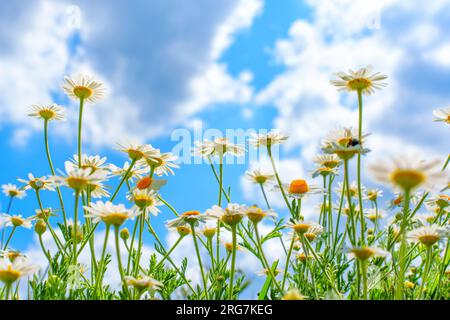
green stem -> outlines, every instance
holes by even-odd
[[[52,268],[52,263],[51,258],[48,252],[45,248],[42,238],[42,236],[40,233],[38,236],[40,245],[49,263],[49,266],[51,270]]]
[[[119,240],[119,226],[114,226],[115,230],[115,242],[117,259],[118,263],[118,267],[121,278],[122,285],[126,295],[127,296],[129,297],[129,294],[127,286],[125,283],[125,276],[121,258]]]
[[[49,145],[48,140],[48,120],[44,120],[44,138],[46,154],[52,175],[55,176],[55,172],[51,157]],[[67,229],[67,219],[66,215],[65,208],[61,192],[59,186],[56,186],[56,189],[60,204],[62,213],[63,215],[64,225]]]
[[[233,300],[233,288],[234,278],[235,268],[236,256],[237,242],[237,238],[236,225],[232,225],[234,226],[231,226],[232,236],[232,250],[230,278],[229,295],[229,300]]]
[[[223,180],[223,154],[220,153],[219,156],[219,191],[218,202],[218,206],[221,207],[222,201]]]
[[[289,248],[288,253],[286,257],[285,268],[283,275],[282,283],[281,287],[283,293],[284,292],[285,284],[287,276],[289,265],[290,259],[293,249],[295,243],[295,239],[296,235],[294,234],[292,237],[291,243]]]
[[[169,249],[163,257],[161,261],[156,265],[155,269],[158,269],[162,264],[169,256],[178,245],[184,237],[185,236],[180,236],[170,249]]]
[[[143,234],[145,215],[145,209],[144,209],[139,217],[140,222],[139,225],[138,247],[137,252],[137,256],[135,264],[134,271],[135,276],[139,275],[138,274],[140,264],[141,254],[143,242]]]
[[[174,206],[172,206],[159,195],[158,194],[158,199],[171,210],[174,214],[174,215],[178,217],[179,215],[179,213],[172,207]]]
[[[77,249],[77,244],[78,220],[78,211],[79,193],[80,195],[79,191],[76,191],[75,194],[75,202],[74,215],[73,242],[73,264],[76,265],[77,263],[77,256],[78,258]]]
[[[82,160],[81,156],[82,152],[81,153],[82,146],[81,148],[82,142],[82,118],[83,114],[84,98],[80,98],[79,112],[78,127],[78,146],[77,150],[78,154],[78,167],[81,168],[81,160]]]
[[[266,195],[266,193],[264,189],[263,183],[259,183],[261,191],[263,196],[268,209],[269,209],[270,211],[271,207],[269,203],[268,199]]]
[[[347,201],[348,202],[350,219],[352,226],[352,236],[354,237],[350,237],[350,241],[354,247],[356,244],[356,227],[355,216],[351,198],[350,188],[349,177],[349,169],[348,160],[344,160],[344,176],[346,189]],[[349,235],[350,236],[350,232]]]
[[[136,162],[136,159],[133,159],[129,167],[126,172],[123,176],[120,182],[115,191],[111,197],[109,201],[113,201],[117,195],[120,189],[124,182],[124,181],[128,179],[128,176]]]
[[[363,298],[364,300],[368,300],[368,282],[367,275],[368,261],[366,260],[362,260],[364,261],[360,261],[361,265],[361,271],[363,282]]]
[[[207,281],[204,270],[200,253],[197,240],[194,223],[191,223],[191,228],[193,239],[194,244],[198,261],[202,277],[204,290],[206,298],[207,299],[209,299],[209,296],[207,286]]]
[[[13,226],[13,228],[3,248],[3,250],[7,250],[6,249],[8,246],[9,242],[10,242],[12,237],[14,233],[17,228],[16,226]]]
[[[432,261],[432,256],[431,258],[432,250],[432,246],[427,246],[426,256],[425,267],[422,274],[422,282],[420,287],[419,292],[418,300],[421,300],[423,296],[425,285],[426,281],[427,283],[427,278],[429,273]]]
[[[397,287],[395,295],[395,300],[399,300],[403,299],[404,277],[406,270],[407,265],[406,262],[405,255],[407,247],[406,236],[406,229],[408,218],[409,205],[410,199],[410,191],[406,190],[404,194],[404,198],[403,215],[400,229],[399,234],[402,238],[401,243],[399,254],[400,269],[399,271],[398,278]]]
[[[271,163],[277,182],[278,186],[279,187],[284,200],[292,216],[292,209],[283,187],[281,180],[278,174],[278,172],[276,168],[275,162],[272,155],[271,147],[269,146],[267,146],[267,150]]]
[[[103,246],[100,260],[98,269],[97,270],[97,274],[96,285],[94,290],[94,294],[97,292],[98,288],[102,286],[102,280],[101,282],[103,272],[105,255],[106,253],[107,244],[109,235],[110,228],[110,224],[106,226],[104,242]]]
[[[131,272],[130,271],[131,258],[133,254],[134,244],[136,234],[138,226],[140,221],[140,217],[138,217],[134,225],[131,239],[130,243],[129,254],[127,264],[127,273]]]

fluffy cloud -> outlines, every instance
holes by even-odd
[[[38,123],[25,122],[27,108],[33,103],[47,103],[61,96],[59,86],[64,74],[86,71],[105,81],[108,88],[108,97],[93,108],[87,109],[85,118],[86,140],[98,145],[111,144],[118,138],[128,134],[131,138],[143,140],[165,133],[173,126],[187,122],[195,113],[212,104],[230,102],[242,103],[248,100],[252,93],[250,86],[251,74],[244,70],[236,79],[230,75],[225,64],[219,62],[221,55],[232,43],[236,32],[251,25],[253,18],[262,11],[262,0],[197,1],[195,5],[184,1],[169,2],[165,1],[148,2],[140,1],[131,6],[121,1],[80,1],[70,2],[45,1],[41,2],[26,1],[15,4],[4,3],[0,4],[2,23],[8,24],[7,32],[0,33],[0,43],[5,45],[0,50],[2,80],[0,80],[0,89],[3,93],[0,99],[0,113],[3,121],[21,125],[14,135],[16,142],[25,140],[33,126],[37,129]],[[73,131],[75,116],[73,110],[69,110],[69,120],[60,129],[60,133]]]

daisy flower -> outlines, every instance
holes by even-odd
[[[338,80],[332,80],[331,84],[337,87],[342,91],[358,91],[366,95],[374,93],[375,89],[380,89],[388,85],[382,81],[388,77],[379,73],[372,73],[372,66],[369,65],[356,71],[351,70],[347,73],[341,72],[336,73]]]
[[[435,117],[434,121],[443,122],[450,124],[450,107],[448,107],[444,109],[438,109],[433,111],[433,114]]]
[[[39,270],[39,266],[31,264],[26,258],[22,257],[18,257],[12,262],[5,259],[0,259],[0,280],[4,283],[9,285],[16,281],[20,278],[26,276],[31,275],[35,273]]]
[[[84,191],[91,185],[95,185],[102,182],[106,177],[105,171],[98,171],[92,172],[91,168],[82,169],[78,168],[73,168],[71,163],[67,161],[65,163],[65,168],[66,174],[62,176],[56,176],[52,177],[56,184],[60,186],[66,186],[73,189],[77,192]]]
[[[371,189],[369,189],[365,192],[364,199],[367,200],[374,202],[378,200],[378,198],[382,197],[383,193],[383,191],[379,189],[375,188]]]
[[[301,294],[298,289],[297,289],[294,288],[289,290],[283,295],[282,300],[304,300],[308,298],[308,297]]]
[[[320,167],[324,167],[326,168],[333,169],[338,167],[341,165],[342,161],[337,155],[333,154],[320,154],[322,155],[318,155],[314,158],[314,162]]]
[[[125,144],[118,144],[118,150],[128,154],[128,157],[132,160],[136,161],[140,160],[144,158],[148,158],[154,155],[156,156],[159,154],[159,150],[155,149],[151,145],[147,144],[139,144],[131,143],[132,142]]]
[[[133,189],[127,196],[128,200],[132,201],[136,206],[138,208],[145,211],[145,216],[149,213],[154,214],[152,215],[157,216],[160,211],[157,207],[163,205],[158,198],[156,192],[152,190],[146,189],[141,190],[139,189]]]
[[[208,217],[208,216],[203,215],[198,211],[192,210],[194,211],[189,211],[185,212],[175,219],[171,220],[167,223],[167,227],[170,228],[176,228],[181,226],[192,225],[196,226],[197,225],[201,222],[205,222]]]
[[[292,180],[290,184],[282,184],[282,187],[289,197],[293,198],[298,199],[302,198],[308,195],[315,194],[319,194],[324,192],[325,191],[321,188],[314,185],[310,185],[306,180],[300,179],[295,179],[297,180]],[[279,190],[279,186],[275,184],[274,188],[275,190]]]
[[[145,175],[149,173],[149,169],[147,166],[143,166],[135,164],[131,170],[129,171],[130,164],[127,160],[122,167],[119,167],[113,164],[110,164],[109,167],[110,175],[112,176],[116,176],[124,178],[127,180],[133,181],[135,179],[139,179],[143,177]]]
[[[363,147],[365,139],[368,135],[366,134],[362,136],[362,141],[359,141],[358,137],[358,133],[355,129],[349,128],[341,128],[343,129],[338,129],[331,132],[328,135],[322,142],[322,146],[321,147],[322,151],[328,154],[335,154],[340,158],[344,160],[348,160],[357,154],[364,155],[370,151],[369,149]]]
[[[105,163],[107,159],[106,157],[102,157],[98,155],[93,156],[89,156],[85,154],[84,153],[81,157],[81,165],[79,164],[78,157],[79,156],[75,155],[73,157],[67,164],[68,169],[71,170],[79,168],[84,169],[91,169],[91,172],[99,171],[103,170],[104,171],[108,171],[109,169],[109,165],[105,164]]]
[[[24,255],[20,252],[16,250],[10,248],[5,250],[0,250],[0,259],[5,259],[11,261],[9,262],[14,262],[15,259],[19,257],[21,257],[25,258],[25,255]]]
[[[324,229],[321,225],[317,224],[308,228],[307,232],[303,235],[311,242],[316,239],[316,237],[323,233]]]
[[[294,229],[292,230],[297,234],[305,234],[309,232],[315,228],[319,228],[323,227],[321,226],[315,222],[307,221],[292,221],[287,224],[287,227]],[[320,229],[315,229],[318,230]]]
[[[107,202],[97,201],[96,203],[92,203],[88,206],[84,206],[84,209],[89,212],[85,217],[93,218],[93,222],[97,222],[102,221],[107,225],[119,226],[123,224],[127,219],[132,219],[140,214],[137,208],[131,209],[127,209],[123,204],[115,205],[108,201]]]
[[[365,215],[366,218],[372,222],[375,223],[376,221],[381,219],[384,218],[384,214],[374,209],[369,209],[367,213]]]
[[[226,209],[220,207],[215,205],[210,209],[206,210],[205,215],[211,217],[216,218],[220,220],[226,224],[230,226],[234,226],[238,224],[243,218],[246,213],[246,206],[234,203],[229,203]]]
[[[64,80],[63,88],[66,94],[71,98],[75,100],[83,99],[85,101],[91,102],[95,102],[99,100],[104,96],[105,90],[103,84],[94,80],[88,76],[80,74],[72,77],[66,76]]]
[[[359,196],[358,195],[358,186],[356,181],[351,182],[349,187],[350,193],[351,198]],[[344,188],[344,184],[339,182],[336,191],[338,194],[342,194],[343,190],[345,191]],[[365,188],[362,186],[361,188],[363,192]]]
[[[252,183],[259,184],[264,184],[270,182],[274,180],[275,175],[271,174],[262,173],[259,169],[255,169],[255,170],[246,172],[246,176]]]
[[[245,148],[237,144],[233,144],[226,138],[216,137],[213,141],[205,140],[202,142],[197,141],[193,150],[193,154],[196,156],[208,157],[209,156],[222,156],[227,153],[236,156],[241,156],[245,154]]]
[[[159,149],[155,149],[157,150],[150,155],[146,156],[140,160],[139,165],[148,165],[153,172],[158,176],[171,174],[174,175],[172,168],[178,168],[180,167],[174,163],[178,158],[171,153],[161,153]]]
[[[28,116],[34,117],[42,119],[46,121],[57,120],[63,120],[64,118],[63,108],[60,106],[55,104],[51,104],[49,105],[35,105],[31,106],[29,115]]]
[[[277,217],[277,215],[274,211],[270,210],[264,210],[260,208],[255,205],[247,207],[246,208],[245,210],[247,218],[254,223],[258,223],[266,217],[275,218]]]
[[[9,183],[8,184],[4,184],[0,187],[2,187],[2,192],[7,196],[12,198],[17,197],[15,198],[21,199],[25,197],[26,196],[26,192],[22,189],[17,187],[16,185]]]
[[[374,257],[385,257],[390,254],[386,251],[379,248],[373,247],[358,247],[350,250],[350,257],[358,259],[363,261]]]
[[[94,181],[90,183],[89,182],[88,189],[90,193],[93,198],[98,198],[109,197],[110,195],[103,183],[99,181],[100,182],[96,182]]]
[[[22,188],[25,190],[32,189],[36,190],[45,190],[54,191],[54,185],[52,179],[47,179],[46,175],[39,178],[35,177],[32,173],[28,173],[28,180],[26,179],[18,179],[18,181],[23,183],[26,185]]]
[[[215,235],[217,231],[217,227],[216,226],[212,226],[207,224],[208,225],[205,225],[201,231],[201,232],[206,238],[210,238],[211,239]]]
[[[443,209],[449,206],[450,204],[450,196],[443,194],[437,194],[439,195],[434,195],[434,196],[425,201],[427,205],[434,207],[438,207],[439,209]]]
[[[146,176],[148,177],[144,177],[137,182],[136,184],[136,188],[139,189],[149,189],[157,191],[161,189],[161,187],[165,185],[167,182],[167,180],[161,179],[154,179],[150,177]]]
[[[146,275],[141,275],[137,277],[137,278],[129,276],[124,277],[124,280],[126,285],[134,288],[141,293],[144,291],[151,291],[158,290],[162,289],[163,285],[162,283]]]
[[[393,159],[390,163],[382,160],[369,166],[369,170],[378,181],[392,186],[403,191],[410,191],[420,187],[427,189],[431,189],[442,182],[446,177],[445,173],[441,172],[439,166],[440,162],[439,160],[427,161],[420,160],[420,158],[416,156],[404,156]]]
[[[260,146],[264,146],[269,148],[274,145],[278,144],[282,144],[286,142],[288,138],[288,136],[287,136],[275,131],[270,131],[269,133],[265,134],[256,134],[252,133],[249,142],[253,147],[259,148]]]
[[[58,216],[54,213],[56,212],[50,208],[44,208],[43,210],[39,209],[35,209],[35,216],[33,216],[37,219],[41,219],[46,220],[52,216]]]
[[[26,218],[23,218],[22,215],[13,215],[4,214],[0,215],[0,226],[2,226],[9,227],[7,226],[19,227],[21,226],[25,228],[30,229],[32,226],[32,221],[36,219],[35,218],[34,216]]]
[[[440,226],[436,225],[432,225],[430,226],[423,226],[408,232],[407,235],[407,239],[411,242],[417,243],[421,243],[428,247],[429,247],[440,241],[448,236],[448,230]]]

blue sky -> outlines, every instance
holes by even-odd
[[[351,1],[347,0],[257,0],[135,1],[131,6],[122,1],[21,1],[0,3],[0,147],[2,151],[0,183],[12,182],[30,172],[39,175],[49,174],[43,147],[42,123],[26,116],[29,105],[55,102],[67,107],[67,122],[52,124],[50,139],[55,166],[62,169],[64,161],[75,153],[76,106],[63,95],[61,85],[64,75],[82,72],[90,74],[104,82],[109,92],[104,102],[86,107],[84,152],[108,157],[108,161],[120,166],[127,158],[111,148],[125,136],[147,142],[164,151],[170,151],[177,142],[170,139],[173,129],[199,127],[220,129],[279,129],[291,137],[282,153],[281,169],[284,180],[307,176],[320,141],[329,130],[339,125],[355,125],[356,113],[354,95],[339,93],[328,84],[333,72],[373,65],[375,70],[389,75],[389,87],[365,100],[365,120],[367,131],[372,133],[369,143],[372,151],[370,159],[403,152],[420,152],[424,157],[445,156],[450,146],[446,127],[432,122],[432,110],[450,105],[450,34],[450,0],[436,0],[431,4],[416,0]],[[216,203],[217,191],[208,165],[181,165],[161,193],[179,211],[196,209],[204,210]],[[243,203],[261,203],[261,196],[241,177],[251,164],[226,166],[226,184],[232,188],[233,201]],[[12,212],[30,216],[36,207],[34,196],[30,193],[27,198],[14,204]],[[31,231],[20,231],[13,241],[15,249],[30,249]],[[163,233],[165,220],[173,217],[165,208],[154,221],[158,229]],[[56,206],[54,194],[44,194],[45,206]],[[6,200],[3,196],[0,208],[5,209]],[[366,184],[372,184],[370,177],[366,177]],[[260,166],[267,167],[263,159]]]

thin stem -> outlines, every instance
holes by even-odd
[[[232,235],[232,250],[230,278],[229,295],[229,300],[233,300],[233,290],[234,278],[235,268],[236,256],[237,238],[236,225],[232,225],[231,227]]]
[[[137,252],[137,256],[135,264],[135,268],[134,271],[136,277],[138,274],[140,264],[141,254],[143,242],[143,234],[145,215],[145,209],[143,209],[141,214],[139,217],[140,222],[139,225],[138,247]]]
[[[368,261],[366,260],[362,260],[364,261],[360,261],[361,267],[361,271],[363,283],[363,298],[364,300],[368,300],[368,282],[367,275]]]
[[[13,228],[3,248],[3,250],[7,250],[6,249],[8,246],[9,242],[10,242],[12,237],[14,233],[17,228],[16,226],[13,226]]]
[[[185,236],[180,236],[177,240],[172,246],[166,253],[163,257],[161,261],[156,265],[155,269],[158,269],[162,264],[169,256],[178,245],[184,237]]]
[[[127,264],[127,273],[131,272],[130,271],[131,258],[133,254],[134,243],[137,230],[140,221],[140,217],[138,217],[135,222],[134,226],[130,243],[129,254]]]
[[[399,255],[400,268],[398,276],[397,289],[395,295],[395,300],[401,300],[403,297],[404,277],[406,269],[406,262],[405,255],[407,247],[406,236],[406,229],[408,218],[409,205],[410,199],[410,191],[406,190],[404,194],[404,199],[403,214],[400,231],[399,230],[399,235],[402,237]]]
[[[12,204],[14,197],[12,197],[10,196],[8,203],[7,209],[5,213],[8,214],[9,214]],[[4,225],[2,228],[1,243],[0,247],[3,247],[4,242],[5,232],[6,227]]]
[[[97,270],[97,274],[96,285],[94,290],[94,294],[97,292],[98,288],[102,286],[101,279],[103,271],[105,255],[106,253],[107,244],[109,235],[110,228],[110,224],[106,226],[104,242],[103,246],[100,260],[98,269]]]
[[[212,157],[208,156],[209,163],[216,180],[219,185],[220,185],[220,180],[213,163],[211,158]],[[223,185],[221,190],[223,194],[227,200],[227,202],[230,202],[230,198],[229,196],[223,188]]]
[[[419,292],[418,300],[421,300],[423,296],[425,285],[426,281],[427,283],[427,278],[429,273],[432,261],[432,256],[431,258],[432,250],[432,246],[427,246],[426,250],[426,256],[425,267],[422,274],[422,282],[420,287]]]
[[[272,154],[271,147],[267,145],[267,149],[269,157],[270,158],[272,167],[279,187],[284,200],[288,208],[292,215],[292,209],[283,187],[281,180],[278,174],[274,160]]]
[[[288,253],[286,257],[285,268],[283,275],[282,283],[281,288],[282,288],[282,292],[284,292],[285,284],[287,276],[289,265],[290,259],[293,249],[295,242],[295,235],[293,235],[292,238],[291,243],[289,248]]]
[[[46,154],[50,169],[53,176],[55,176],[55,172],[51,157],[49,145],[48,140],[48,120],[44,120],[44,139]],[[61,192],[59,186],[56,186],[56,189],[61,208],[62,213],[64,222],[64,225],[67,229],[67,219],[66,215],[65,208]],[[81,161],[80,159],[79,162]]]
[[[159,195],[158,194],[158,199],[171,210],[174,214],[174,215],[178,217],[179,215],[179,213],[172,207],[174,206],[172,206]]]
[[[221,152],[219,155],[219,191],[218,202],[218,206],[221,207],[222,201],[223,180],[223,155]]]
[[[346,189],[347,201],[348,202],[350,219],[352,226],[353,240],[350,236],[350,240],[353,246],[355,246],[356,242],[356,226],[354,211],[352,204],[350,189],[349,176],[348,160],[344,160],[344,176]]]
[[[358,198],[360,210],[361,222],[361,237],[362,245],[365,245],[365,228],[363,208],[362,194],[361,169],[361,154],[358,154],[357,161],[357,176],[358,194]],[[358,122],[358,140],[361,145],[362,143],[362,123],[363,111],[363,107],[362,90],[357,90],[358,98],[358,115],[359,113]]]
[[[81,152],[82,146],[82,125],[83,109],[84,103],[84,99],[82,96],[80,99],[79,111],[78,128],[78,146],[77,150],[78,154],[78,167],[81,168],[81,159],[82,150]]]
[[[114,200],[118,193],[121,188],[122,184],[123,186],[124,181],[128,179],[129,174],[134,166],[136,162],[136,159],[133,159],[129,167],[126,172],[123,176],[119,184],[111,197],[109,201],[113,202],[112,201]]]
[[[207,299],[209,299],[209,297],[207,285],[207,281],[204,270],[200,253],[197,240],[194,223],[191,223],[191,227],[192,235],[196,252],[197,257],[201,273],[202,277],[204,290],[206,298]]]
[[[271,207],[270,205],[264,189],[263,183],[259,183],[260,188],[265,201],[268,209],[269,209],[270,211]]]
[[[75,194],[75,199],[74,218],[73,238],[73,264],[76,265],[77,263],[77,244],[78,220],[78,211],[79,193],[80,195],[79,191],[76,191]]]
[[[45,247],[42,239],[42,235],[40,233],[38,236],[40,245],[49,263],[49,266],[52,270],[52,264],[51,257],[48,251],[47,251]]]
[[[125,283],[125,276],[121,258],[120,250],[119,237],[119,226],[115,225],[117,226],[114,226],[115,236],[116,256],[117,254],[118,267],[121,278],[122,285],[124,289],[126,295],[129,296],[128,288],[127,287]]]

